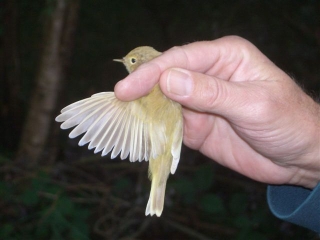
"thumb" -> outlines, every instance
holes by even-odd
[[[231,120],[235,120],[246,116],[250,101],[252,105],[253,98],[249,96],[251,91],[256,92],[256,90],[250,90],[243,84],[248,84],[248,82],[232,82],[220,79],[204,74],[196,72],[192,72],[184,69],[174,68],[166,70],[161,76],[160,83],[161,89],[166,96],[175,101],[190,109],[197,111],[217,114],[225,117]],[[255,88],[257,88],[256,84],[253,83],[248,85]]]

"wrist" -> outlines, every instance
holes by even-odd
[[[310,140],[307,148],[303,155],[302,154],[298,160],[297,158],[295,165],[298,169],[295,175],[292,179],[295,185],[299,185],[311,189],[315,187],[320,181],[320,105],[314,102],[313,101],[313,106],[312,110],[313,114],[312,113],[313,117],[311,121],[307,122],[309,126]]]

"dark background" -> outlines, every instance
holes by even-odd
[[[57,92],[57,99],[53,101],[53,108],[46,113],[50,123],[45,129],[36,123],[29,131],[48,132],[41,148],[41,155],[35,159],[24,154],[18,154],[27,138],[22,138],[28,115],[34,103],[30,100],[41,80],[39,72],[45,66],[43,62],[45,49],[53,35],[49,35],[49,27],[55,7],[56,0],[10,1],[0,1],[0,110],[0,177],[0,239],[319,239],[313,232],[277,219],[270,213],[266,201],[266,185],[255,182],[220,166],[198,153],[184,147],[177,173],[168,179],[164,212],[160,218],[143,216],[149,193],[150,183],[147,177],[147,162],[131,164],[127,161],[110,160],[109,156],[102,158],[86,148],[77,146],[79,138],[70,140],[67,136],[70,131],[61,131],[54,119],[63,106],[102,91],[112,91],[115,83],[127,74],[124,67],[111,60],[123,56],[136,46],[149,45],[162,52],[173,46],[201,40],[209,40],[228,35],[238,35],[251,41],[277,65],[293,77],[306,92],[315,97],[320,94],[320,1],[275,0],[271,1],[204,1],[165,0],[161,1],[101,1],[86,1],[70,0],[65,2],[77,15],[70,24],[73,29],[64,48],[59,50],[63,53],[62,73],[56,79],[58,84],[53,84],[47,93]]]

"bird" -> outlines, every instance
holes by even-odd
[[[79,141],[79,147],[89,143],[88,149],[95,149],[94,154],[102,151],[101,155],[104,156],[111,152],[111,160],[119,155],[121,159],[129,158],[130,162],[141,161],[149,161],[149,165],[148,174],[151,181],[151,189],[145,212],[146,217],[147,215],[160,217],[163,211],[166,185],[169,174],[175,174],[180,158],[183,134],[183,125],[182,108],[180,104],[166,97],[161,90],[158,83],[152,89],[149,94],[133,101],[125,102],[118,99],[113,92],[102,92],[95,94],[90,97],[71,104],[62,109],[60,115],[55,118],[56,122],[63,122],[60,127],[64,129],[75,127],[70,133],[68,137],[73,138],[85,133]],[[130,74],[137,69],[140,65],[149,61],[161,55],[162,53],[149,46],[142,46],[134,49],[121,59],[114,59],[114,61],[123,63]]]

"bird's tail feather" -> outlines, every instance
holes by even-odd
[[[159,218],[161,215],[163,210],[165,193],[166,185],[166,181],[161,181],[157,175],[158,174],[155,174],[152,179],[152,183],[151,187],[150,196],[147,205],[145,214],[148,215],[153,216],[155,213]]]

